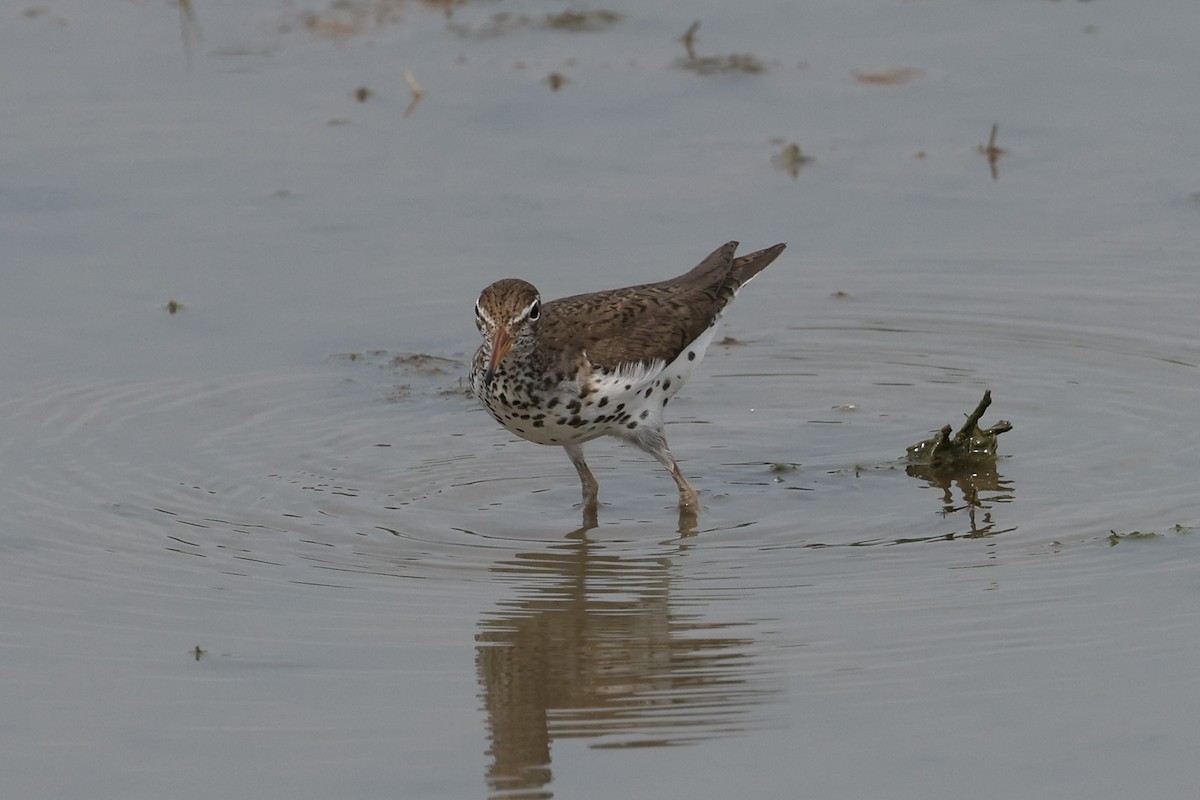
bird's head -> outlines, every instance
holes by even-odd
[[[484,346],[488,355],[488,365],[484,374],[484,385],[490,385],[501,362],[515,345],[520,352],[532,346],[541,318],[541,301],[537,289],[527,282],[519,279],[505,279],[496,282],[484,289],[476,304],[476,325],[484,339]]]

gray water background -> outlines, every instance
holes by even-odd
[[[885,2],[605,3],[598,31],[569,32],[546,23],[562,3],[278,2],[57,2],[0,9],[0,468],[0,786],[8,797],[819,797],[1189,797],[1200,779],[1194,748],[1200,728],[1197,376],[1200,6],[1190,2]],[[696,532],[679,534],[671,479],[643,454],[604,441],[588,446],[604,500],[598,529],[578,532],[578,483],[562,452],[517,441],[481,413],[460,382],[477,339],[470,309],[480,288],[498,277],[524,276],[550,297],[674,276],[733,237],[749,250],[785,240],[790,248],[731,307],[720,342],[669,409],[671,444],[706,506]],[[994,471],[977,485],[941,487],[905,474],[903,448],[971,410],[987,388],[995,398],[984,424],[1011,419]],[[700,74],[678,39],[697,18],[696,58],[763,68]],[[813,159],[792,175],[774,159],[792,142]],[[978,150],[998,122],[996,173]],[[426,92],[413,109],[405,70]]]

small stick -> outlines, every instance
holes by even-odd
[[[700,26],[700,21],[696,19],[679,40],[684,44],[690,61],[694,61],[696,58],[694,50],[695,40],[695,35]]]
[[[403,76],[412,93],[412,99],[403,114],[405,118],[409,117],[421,99],[425,96],[425,91],[408,70],[403,70]]]

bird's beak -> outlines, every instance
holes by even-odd
[[[484,374],[484,383],[489,386],[492,382],[498,365],[509,351],[512,345],[512,337],[504,327],[498,327],[493,334],[492,339],[491,355],[488,367]]]

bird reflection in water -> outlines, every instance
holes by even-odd
[[[490,568],[495,578],[518,586],[517,598],[505,601],[478,624],[476,666],[489,729],[487,783],[494,798],[547,798],[552,777],[551,744],[557,738],[595,737],[594,747],[667,746],[740,733],[757,727],[754,710],[781,690],[755,660],[753,639],[730,635],[731,624],[706,620],[705,603],[672,600],[672,590],[680,569],[672,561],[686,557],[686,544],[670,552],[632,557],[605,554],[605,545],[586,539],[586,529],[576,533],[576,540],[538,552],[521,553]]]

